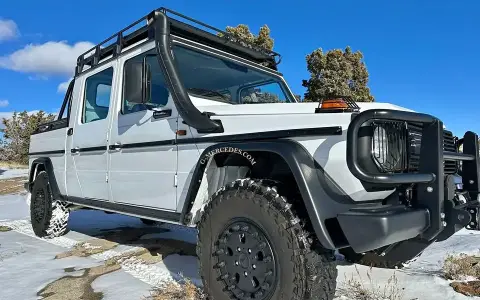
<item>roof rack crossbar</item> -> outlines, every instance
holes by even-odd
[[[216,32],[217,34],[221,34],[223,36],[227,39],[231,40],[233,37],[230,33],[227,32],[210,25],[192,18],[167,8],[162,7],[157,10],[163,11],[165,14],[170,13],[174,15],[202,26]],[[240,40],[244,43],[250,46],[258,51],[261,51],[266,53],[272,56],[280,56],[280,54],[268,49],[259,47],[259,46],[251,44],[251,43],[243,39],[237,38],[239,37],[234,37],[235,41],[236,40]]]
[[[281,59],[280,54],[264,48],[261,48],[246,41],[233,36],[227,32],[221,30],[205,23],[166,8],[162,7],[154,11],[160,11],[166,15],[170,14],[186,20],[209,29],[217,33],[215,34],[170,17],[169,16],[170,26],[174,26],[171,31],[174,34],[179,34],[189,38],[195,37],[208,40],[211,45],[218,46],[224,46],[231,52],[237,55],[244,56],[257,62],[266,62],[267,66],[275,70]],[[82,73],[85,66],[92,68],[100,63],[100,61],[110,56],[115,57],[121,54],[124,48],[134,44],[144,39],[149,39],[154,37],[153,27],[148,24],[150,14],[144,16],[128,26],[109,37],[85,52],[78,57],[75,75]],[[145,21],[145,25],[129,34],[124,33],[141,23]],[[274,58],[279,57],[278,61]],[[218,42],[221,39],[222,43]]]

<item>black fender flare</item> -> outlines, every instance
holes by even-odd
[[[206,157],[213,158],[216,154],[214,150],[220,148],[233,148],[239,149],[245,152],[253,152],[257,151],[274,153],[282,157],[286,162],[294,176],[302,196],[311,223],[317,237],[322,246],[329,249],[335,249],[337,248],[325,225],[325,220],[337,215],[337,212],[345,210],[347,206],[352,204],[341,203],[332,197],[324,183],[326,181],[319,176],[326,176],[319,166],[305,148],[295,141],[283,139],[283,140],[244,142],[231,142],[215,144],[206,148],[200,156],[188,188],[180,219],[182,223],[188,223],[190,219],[188,215],[190,211],[201,183],[203,174],[206,166]]]
[[[60,192],[58,186],[55,176],[54,172],[53,165],[50,158],[46,157],[41,157],[35,159],[31,164],[29,172],[29,178],[26,184],[26,188],[28,192],[31,192],[32,187],[35,179],[34,176],[38,166],[42,165],[48,175],[49,180],[53,198],[56,199],[64,199]]]

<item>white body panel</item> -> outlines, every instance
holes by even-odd
[[[116,62],[112,62],[84,75],[77,79],[73,93],[73,98],[78,100],[74,101],[75,105],[74,113],[71,117],[73,121],[73,130],[74,132],[71,147],[73,149],[77,148],[81,149],[99,147],[105,147],[108,143],[108,129],[112,115],[110,110],[105,119],[98,120],[86,123],[82,123],[83,105],[83,100],[85,92],[85,79],[94,74],[100,72],[113,66],[113,79],[112,88],[116,83],[116,77],[117,73]],[[110,200],[110,195],[107,181],[108,161],[108,152],[104,149],[92,151],[81,151],[78,153],[72,153],[70,149],[66,149],[67,155],[73,156],[73,162],[77,177],[81,188],[82,194],[73,194],[77,192],[72,189],[69,192],[69,196],[73,196],[93,199]],[[110,100],[115,96],[115,89],[112,89]]]
[[[60,130],[51,131],[39,134],[32,135],[30,141],[29,153],[38,152],[56,151],[60,149],[64,149],[66,140],[67,133],[67,129],[58,129]],[[66,159],[64,154],[52,154],[48,155],[52,163],[54,169],[55,175],[60,192],[65,194],[67,193],[66,180],[66,168],[65,159]],[[43,157],[45,155],[34,155],[29,157],[29,166],[31,166],[34,160],[39,157]]]
[[[161,110],[172,110],[171,117],[157,119],[153,118],[153,111],[145,110],[127,114],[123,114],[121,109],[123,100],[122,89],[124,77],[120,75],[115,104],[110,107],[114,115],[110,132],[110,145],[128,145],[155,142],[159,141],[160,145],[145,147],[122,148],[118,150],[109,150],[109,185],[111,193],[111,198],[114,202],[125,203],[140,206],[159,208],[166,210],[175,210],[177,202],[176,188],[174,180],[177,167],[177,146],[172,143],[176,136],[178,114],[172,99],[170,96],[167,104]],[[118,60],[118,64],[123,67],[126,61],[143,53],[153,48],[154,44],[149,44],[133,51]]]

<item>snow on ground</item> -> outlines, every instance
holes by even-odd
[[[29,222],[29,213],[23,195],[0,196],[0,225],[10,226],[13,231],[0,233],[0,276],[1,280],[0,299],[39,299],[36,294],[48,284],[65,276],[82,276],[82,269],[102,265],[107,259],[138,249],[133,245],[120,245],[110,250],[87,257],[69,257],[61,259],[54,259],[55,255],[65,252],[80,242],[94,239],[93,235],[97,235],[106,231],[121,230],[128,228],[145,228],[145,233],[139,240],[144,240],[156,238],[175,239],[194,244],[196,240],[196,230],[166,224],[158,226],[159,232],[152,232],[152,227],[146,226],[137,218],[91,210],[84,210],[72,212],[69,224],[70,232],[63,237],[47,240],[35,238]],[[480,233],[462,230],[446,241],[432,245],[414,263],[402,270],[372,269],[371,274],[375,285],[384,286],[395,272],[399,282],[398,286],[405,288],[404,300],[418,299],[425,300],[451,299],[455,300],[474,299],[454,292],[447,281],[438,276],[445,256],[454,253],[480,253]],[[96,278],[91,285],[95,292],[102,292],[105,299],[146,299],[152,286],[173,279],[178,279],[180,273],[185,277],[192,279],[194,283],[201,284],[198,274],[198,265],[195,257],[173,254],[165,257],[162,261],[152,264],[146,264],[134,257],[122,261],[120,270]],[[339,266],[338,286],[341,286],[345,278],[358,277],[354,266],[340,261]],[[357,267],[366,285],[369,281],[366,274],[369,268],[362,266]],[[65,273],[65,268],[73,268],[74,272]],[[163,228],[171,231],[161,232]]]
[[[3,179],[7,179],[19,177],[23,177],[28,175],[28,169],[13,169],[2,167],[0,169],[0,180]]]

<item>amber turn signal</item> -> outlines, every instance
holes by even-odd
[[[176,131],[177,135],[183,136],[187,134],[186,130],[178,130]]]
[[[342,99],[340,98],[336,98],[338,99],[332,99],[324,100],[322,101],[320,109],[348,109],[349,107],[347,103]]]

